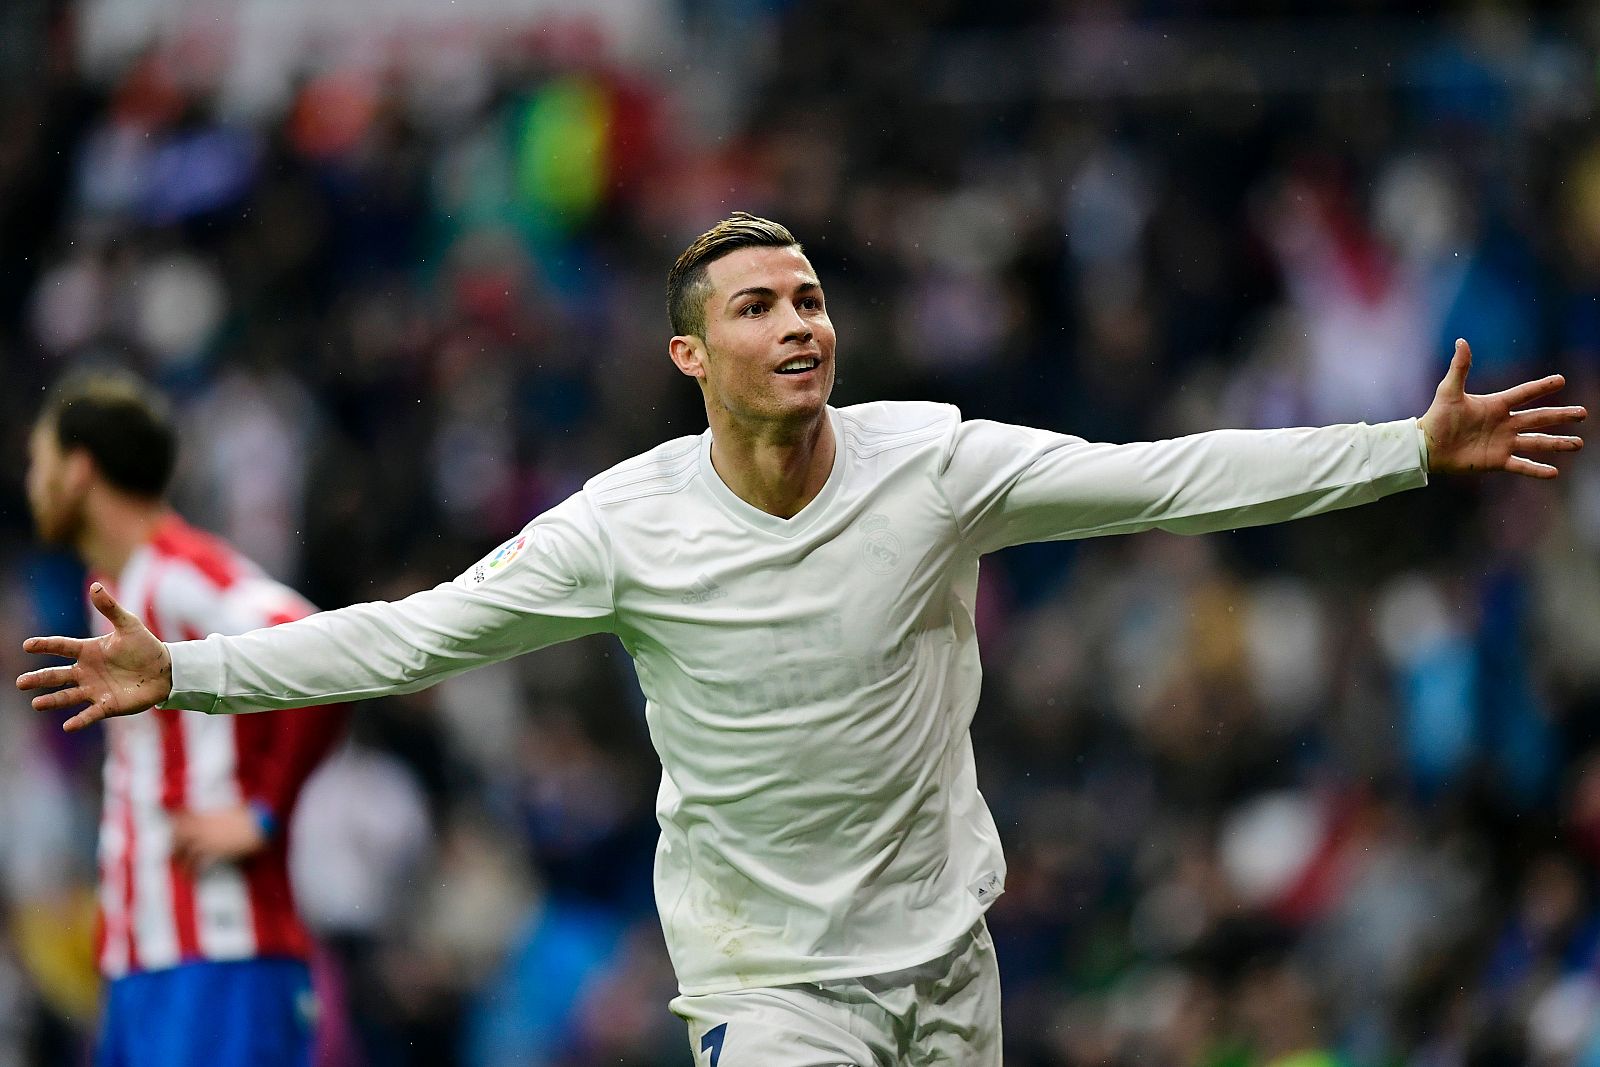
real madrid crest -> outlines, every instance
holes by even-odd
[[[862,551],[865,566],[872,572],[882,574],[893,570],[899,563],[901,552],[901,544],[897,536],[889,529],[890,521],[886,515],[875,513],[863,518],[861,525],[865,533]]]

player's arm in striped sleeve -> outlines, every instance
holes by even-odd
[[[215,862],[240,862],[267,847],[287,827],[302,786],[343,735],[349,716],[347,705],[312,706],[242,719],[234,724],[238,761],[231,769],[237,788],[238,804],[191,809],[187,792],[180,810],[173,811],[173,854],[198,867]],[[234,635],[303,618],[317,610],[293,591],[235,556],[232,566],[208,574],[181,559],[163,569],[153,609],[172,624],[169,629],[192,639],[208,634]]]
[[[343,736],[349,720],[348,704],[310,705],[295,712],[263,716],[250,720],[250,766],[241,770],[241,784],[248,786],[245,800],[267,837],[283,830],[292,813],[302,787]],[[211,625],[197,626],[198,633],[240,634],[264,627],[282,625],[310,616],[316,608],[274,581],[247,582],[223,603],[226,612]]]

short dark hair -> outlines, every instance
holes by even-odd
[[[667,303],[670,322],[675,335],[693,335],[703,337],[705,330],[705,301],[710,292],[706,269],[710,263],[738,249],[748,247],[793,247],[802,251],[802,247],[789,230],[781,224],[741,211],[737,211],[694,240],[679,257],[669,272],[667,286]]]
[[[128,372],[101,368],[72,373],[55,385],[48,395],[39,422],[52,426],[60,448],[65,452],[82,448],[88,453],[105,479],[118,490],[149,499],[159,499],[165,492],[176,464],[177,438],[169,406],[163,397],[143,380]]]

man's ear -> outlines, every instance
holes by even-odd
[[[692,335],[676,335],[669,341],[669,355],[676,367],[685,375],[702,380],[707,376],[704,366],[704,343],[699,337]]]
[[[78,493],[84,492],[96,478],[98,473],[94,459],[86,448],[78,447],[69,450],[62,458],[62,483],[71,490]]]

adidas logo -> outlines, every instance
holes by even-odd
[[[986,873],[970,885],[969,889],[980,903],[987,903],[1004,892],[1004,886],[998,872],[992,871]]]
[[[726,597],[727,593],[713,581],[702,573],[696,580],[691,588],[681,596],[680,601],[684,604],[701,604],[714,600]]]

